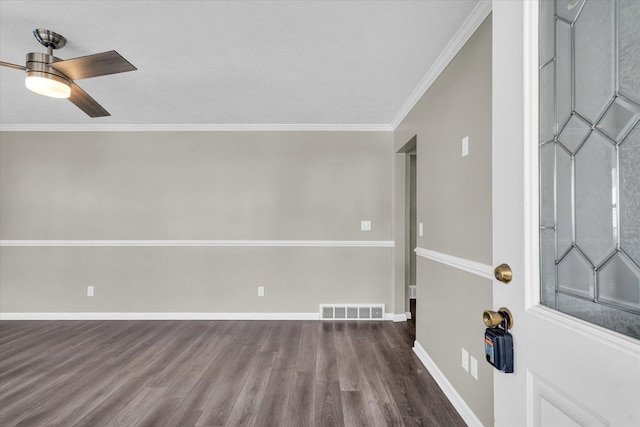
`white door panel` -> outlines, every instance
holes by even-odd
[[[494,308],[509,307],[514,317],[515,372],[511,375],[494,371],[495,424],[499,426],[569,426],[573,425],[614,426],[640,426],[640,342],[539,305],[538,243],[537,132],[537,26],[538,2],[533,0],[515,1],[494,0],[493,8],[493,265],[508,263],[513,271],[513,280],[507,285],[494,280]]]

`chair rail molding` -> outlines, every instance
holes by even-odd
[[[252,247],[387,247],[392,248],[396,245],[394,241],[356,240],[0,240],[0,246],[7,247],[138,247],[142,246],[155,247]]]
[[[494,280],[493,271],[493,267],[489,265],[443,253],[418,247],[415,249],[415,253],[419,256],[428,259],[456,268],[479,276],[490,280]]]

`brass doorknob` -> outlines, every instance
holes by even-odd
[[[508,283],[512,280],[513,274],[511,268],[506,264],[502,264],[494,268],[494,275],[496,279],[504,283]]]
[[[509,309],[505,307],[501,307],[498,311],[485,310],[483,313],[483,321],[486,326],[490,328],[494,328],[500,326],[506,318],[507,324],[507,328],[511,329],[513,326],[513,317]]]

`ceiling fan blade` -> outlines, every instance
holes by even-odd
[[[110,113],[108,112],[81,88],[77,84],[72,82],[71,85],[71,94],[68,99],[79,108],[92,118],[110,116]]]
[[[136,70],[138,69],[130,63],[114,50],[111,51],[85,56],[61,61],[49,64],[55,69],[61,72],[72,80],[76,80]]]
[[[11,68],[18,69],[24,71],[26,70],[26,67],[14,64],[1,61],[0,62],[0,66],[3,66]]]

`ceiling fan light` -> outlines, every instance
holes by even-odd
[[[38,71],[28,71],[26,74],[25,85],[30,90],[41,95],[56,98],[69,98],[71,94],[71,87],[69,82],[64,79],[49,73]]]

